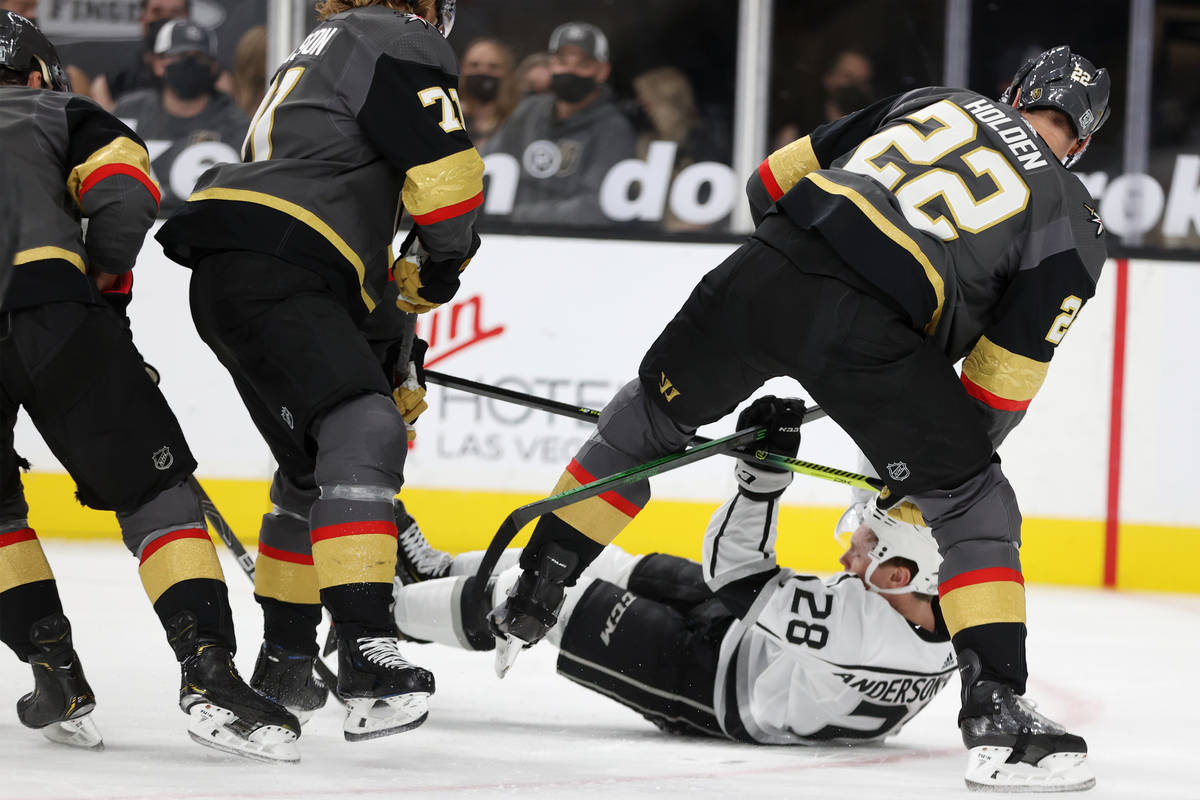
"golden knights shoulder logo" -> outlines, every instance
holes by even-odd
[[[679,390],[675,388],[664,372],[660,372],[660,377],[659,390],[668,403],[682,394]]]

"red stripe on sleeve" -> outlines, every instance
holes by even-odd
[[[264,555],[275,560],[304,565],[312,566],[314,562],[311,555],[292,553],[268,546],[260,543],[258,549],[260,555]]]
[[[614,491],[609,491],[599,495],[600,498],[619,511],[632,518],[636,516],[642,509]],[[573,458],[565,470],[582,484],[595,482],[595,478]]]
[[[1032,400],[1017,401],[1004,398],[994,394],[976,384],[964,374],[961,377],[961,381],[967,393],[987,405],[998,410],[1009,411],[1018,411],[1027,409]]]
[[[992,582],[1014,582],[1024,585],[1023,576],[1019,571],[1008,568],[995,567],[975,570],[962,573],[941,583],[939,587],[939,596],[943,596],[956,589],[966,586]]]
[[[36,535],[33,529],[29,528],[24,528],[16,531],[0,534],[0,548],[28,541],[33,541],[37,539]]]
[[[780,200],[784,193],[774,176],[770,168],[769,159],[763,159],[758,168],[758,174],[773,201]]]
[[[143,550],[139,563],[144,564],[153,554],[166,545],[172,542],[190,538],[195,539],[202,539],[210,542],[209,536],[206,530],[195,528],[188,528],[174,531],[156,539]]]
[[[119,163],[103,165],[91,173],[82,183],[79,194],[80,199],[97,184],[107,178],[116,175],[127,175],[136,179],[146,187],[153,197],[157,206],[161,201],[161,195],[159,189],[149,177],[139,169],[131,165]]]
[[[483,193],[481,192],[473,197],[463,201],[443,207],[421,215],[413,215],[413,221],[419,225],[427,225],[446,220],[466,213],[480,206],[484,202]]]
[[[397,537],[397,530],[394,521],[386,520],[368,520],[364,521],[353,522],[324,526],[314,529],[311,533],[311,540],[314,544],[319,541],[347,536],[379,534]]]

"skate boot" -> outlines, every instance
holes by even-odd
[[[180,708],[189,715],[188,732],[192,739],[205,746],[250,759],[274,763],[300,761],[296,741],[300,733],[300,725],[296,717],[279,704],[257,693],[246,684],[237,671],[229,648],[220,643],[198,639],[195,634],[195,617],[189,612],[181,612],[168,623],[171,643],[181,658]]]
[[[398,541],[397,578],[403,585],[443,577],[449,574],[453,558],[450,554],[433,548],[426,539],[415,520],[403,513],[403,519],[398,519]],[[396,516],[401,517],[401,511]]]
[[[329,690],[314,673],[314,657],[304,655],[264,641],[261,648],[249,685],[261,695],[283,706],[296,717],[302,725],[319,709],[325,705]]]
[[[73,648],[69,620],[60,613],[43,618],[31,626],[30,637],[40,651],[29,658],[34,677],[34,691],[20,698],[17,703],[18,718],[25,726],[39,730],[49,741],[85,749],[103,749],[103,740],[91,716],[97,702]]]
[[[435,691],[434,677],[429,671],[410,663],[399,653],[397,632],[368,630],[361,625],[340,622],[335,627],[338,644],[339,663],[337,692],[345,702],[347,713],[343,728],[345,740],[355,742],[400,733],[420,726],[428,717],[428,699]]]
[[[1038,713],[1031,701],[1015,694],[1011,687],[994,681],[976,680],[980,670],[978,656],[968,650],[958,655],[964,682],[959,723],[964,743],[969,751],[965,780],[968,789],[976,791],[1023,792],[1058,792],[1087,790],[1095,786],[1095,778],[1087,762],[1087,745],[1081,737],[1068,733],[1063,726]]]
[[[503,679],[522,649],[527,648],[538,642],[557,621],[557,614],[562,605],[566,583],[578,562],[578,556],[552,541],[544,545],[538,556],[538,570],[535,574],[524,569],[504,602],[495,608],[488,617],[490,627],[497,640],[495,666],[496,674]]]

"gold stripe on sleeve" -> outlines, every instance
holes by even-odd
[[[982,336],[963,363],[963,374],[976,385],[999,397],[1013,401],[1029,401],[1037,394],[1047,374],[1049,363],[1035,360],[1012,352]]]
[[[402,197],[405,209],[415,217],[471,199],[483,191],[482,179],[485,165],[474,147],[431,162],[415,166],[408,170],[402,192]]]

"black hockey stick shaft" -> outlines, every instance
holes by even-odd
[[[585,422],[596,423],[601,411],[572,405],[431,370],[426,370],[425,374],[428,382],[494,399],[501,400]],[[742,458],[751,457],[787,470],[840,483],[858,488],[881,491],[886,484],[879,479],[759,450],[751,453],[735,449],[725,451],[726,455]],[[805,423],[828,416],[819,405],[806,408],[804,419]],[[712,440],[697,435],[691,441],[692,445],[704,444]]]
[[[205,518],[225,545],[232,553],[244,573],[253,585],[255,578],[255,563],[225,519],[220,513],[215,504],[194,475],[190,475],[187,482],[199,499]],[[337,685],[337,677],[318,655],[314,660],[314,669],[330,689],[330,693],[341,703],[345,703],[334,689]]]

